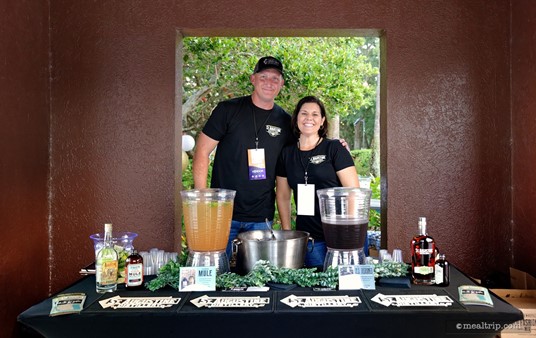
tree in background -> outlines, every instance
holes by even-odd
[[[348,140],[351,146],[354,135],[354,123],[359,117],[366,120],[365,142],[367,148],[374,144],[373,140],[380,135],[374,135],[374,117],[376,113],[376,100],[377,80],[379,72],[379,39],[371,37],[329,37],[285,38],[279,37],[255,38],[188,37],[183,40],[184,51],[183,66],[183,131],[195,136],[202,128],[212,110],[219,101],[252,93],[249,77],[256,63],[261,56],[271,55],[281,60],[285,69],[285,85],[275,101],[291,114],[299,99],[307,95],[316,95],[324,101],[330,119],[338,115],[339,136]]]

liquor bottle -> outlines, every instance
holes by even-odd
[[[448,262],[445,257],[445,254],[438,254],[435,263],[435,279],[435,284],[439,286],[443,286],[444,287],[449,285],[450,266]]]
[[[132,253],[126,260],[126,274],[125,285],[126,289],[131,290],[137,290],[143,288],[143,279],[144,281],[143,274],[144,271],[143,266],[143,259],[141,255],[134,249]]]
[[[112,224],[107,223],[105,226],[104,245],[98,252],[96,258],[96,290],[98,293],[113,292],[117,290],[118,264],[118,254],[114,248],[114,245],[112,239]]]
[[[412,268],[412,280],[414,284],[419,284],[430,285],[434,284],[435,247],[435,243],[433,238],[427,235],[427,225],[425,217],[419,217],[419,235],[414,237],[411,242]]]

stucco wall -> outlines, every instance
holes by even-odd
[[[198,2],[182,1],[175,4],[164,2],[148,5],[142,1],[94,3],[54,1],[51,9],[52,27],[52,196],[53,255],[51,268],[53,288],[58,288],[76,277],[77,267],[91,259],[90,243],[86,236],[100,229],[105,221],[113,221],[119,228],[134,230],[140,233],[138,244],[145,248],[157,246],[167,249],[173,246],[173,120],[175,31],[183,29],[193,34],[226,34],[243,31],[248,34],[267,33],[271,27],[298,35],[303,30],[381,29],[385,32],[387,61],[384,153],[387,168],[384,177],[387,190],[387,236],[389,249],[399,247],[408,252],[409,240],[417,230],[417,217],[428,216],[429,230],[449,259],[468,273],[480,277],[496,269],[506,270],[510,263],[510,197],[509,6],[508,1],[421,1],[409,6],[406,1],[373,2],[357,1],[315,1],[306,6],[281,1],[267,10],[263,1],[212,2],[206,9]],[[303,13],[314,13],[314,20]],[[78,249],[77,257],[69,254]]]
[[[534,249],[534,242],[536,238],[536,146],[536,10],[536,4],[531,0],[512,1],[512,111],[513,159],[512,163],[513,173],[513,226],[514,267],[529,272],[536,277],[536,253]]]
[[[22,308],[78,279],[78,269],[94,259],[89,234],[100,231],[104,222],[113,221],[116,230],[131,230],[141,234],[135,243],[141,249],[156,247],[171,250],[174,242],[174,203],[175,81],[175,45],[177,31],[203,35],[253,34],[301,34],[305,31],[326,34],[342,30],[371,29],[384,31],[386,57],[383,162],[386,166],[382,180],[387,193],[386,207],[388,248],[402,248],[407,255],[409,239],[416,231],[417,216],[428,216],[430,231],[449,260],[471,275],[481,278],[494,271],[505,271],[512,262],[536,275],[535,256],[528,254],[534,237],[535,212],[532,204],[536,183],[532,174],[534,134],[534,48],[534,3],[529,0],[390,1],[318,0],[300,4],[284,1],[241,0],[237,1],[97,1],[52,0],[49,14],[46,3],[19,3],[0,7],[7,20],[1,29],[2,55],[0,84],[2,164],[0,218],[5,225],[0,244],[14,254],[0,259],[2,294],[2,304],[13,305],[9,313],[3,312],[2,321],[8,321]],[[514,148],[511,153],[511,118]],[[5,277],[17,273],[19,280]],[[49,64],[51,87],[47,82]],[[515,250],[511,248],[512,228]]]
[[[48,210],[47,206],[49,98],[48,59],[49,42],[48,29],[48,3],[44,1],[21,2],[17,1],[9,2],[1,1],[0,6],[0,16],[2,20],[0,27],[0,230],[0,337],[12,337],[16,316],[31,304],[40,301],[49,292],[48,257],[48,228],[47,224]]]
[[[141,249],[157,248],[171,250],[173,242],[174,205],[173,194],[174,159],[173,154],[174,128],[175,28],[169,15],[174,9],[144,1],[125,2],[121,5],[114,1],[99,2],[55,1],[51,4],[52,68],[51,173],[51,201],[52,245],[51,270],[53,289],[64,286],[78,277],[78,268],[94,261],[93,247],[88,235],[103,231],[105,222],[114,223],[114,231],[133,231],[140,234],[133,244]]]

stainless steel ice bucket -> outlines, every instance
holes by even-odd
[[[236,253],[237,257],[236,263],[237,271],[244,274],[252,270],[255,263],[259,260],[267,260],[277,267],[294,268],[302,268],[304,264],[308,241],[311,240],[314,247],[314,241],[308,232],[289,230],[273,230],[274,239],[271,230],[256,230],[240,233],[237,238],[233,240],[233,253]]]

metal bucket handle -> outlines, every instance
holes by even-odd
[[[309,236],[308,239],[309,242],[310,240],[312,244],[310,249],[309,252],[310,254],[314,249],[314,240],[313,238]]]
[[[232,255],[235,256],[233,255],[237,254],[239,245],[243,244],[242,243],[242,241],[240,239],[236,238],[232,240]]]

